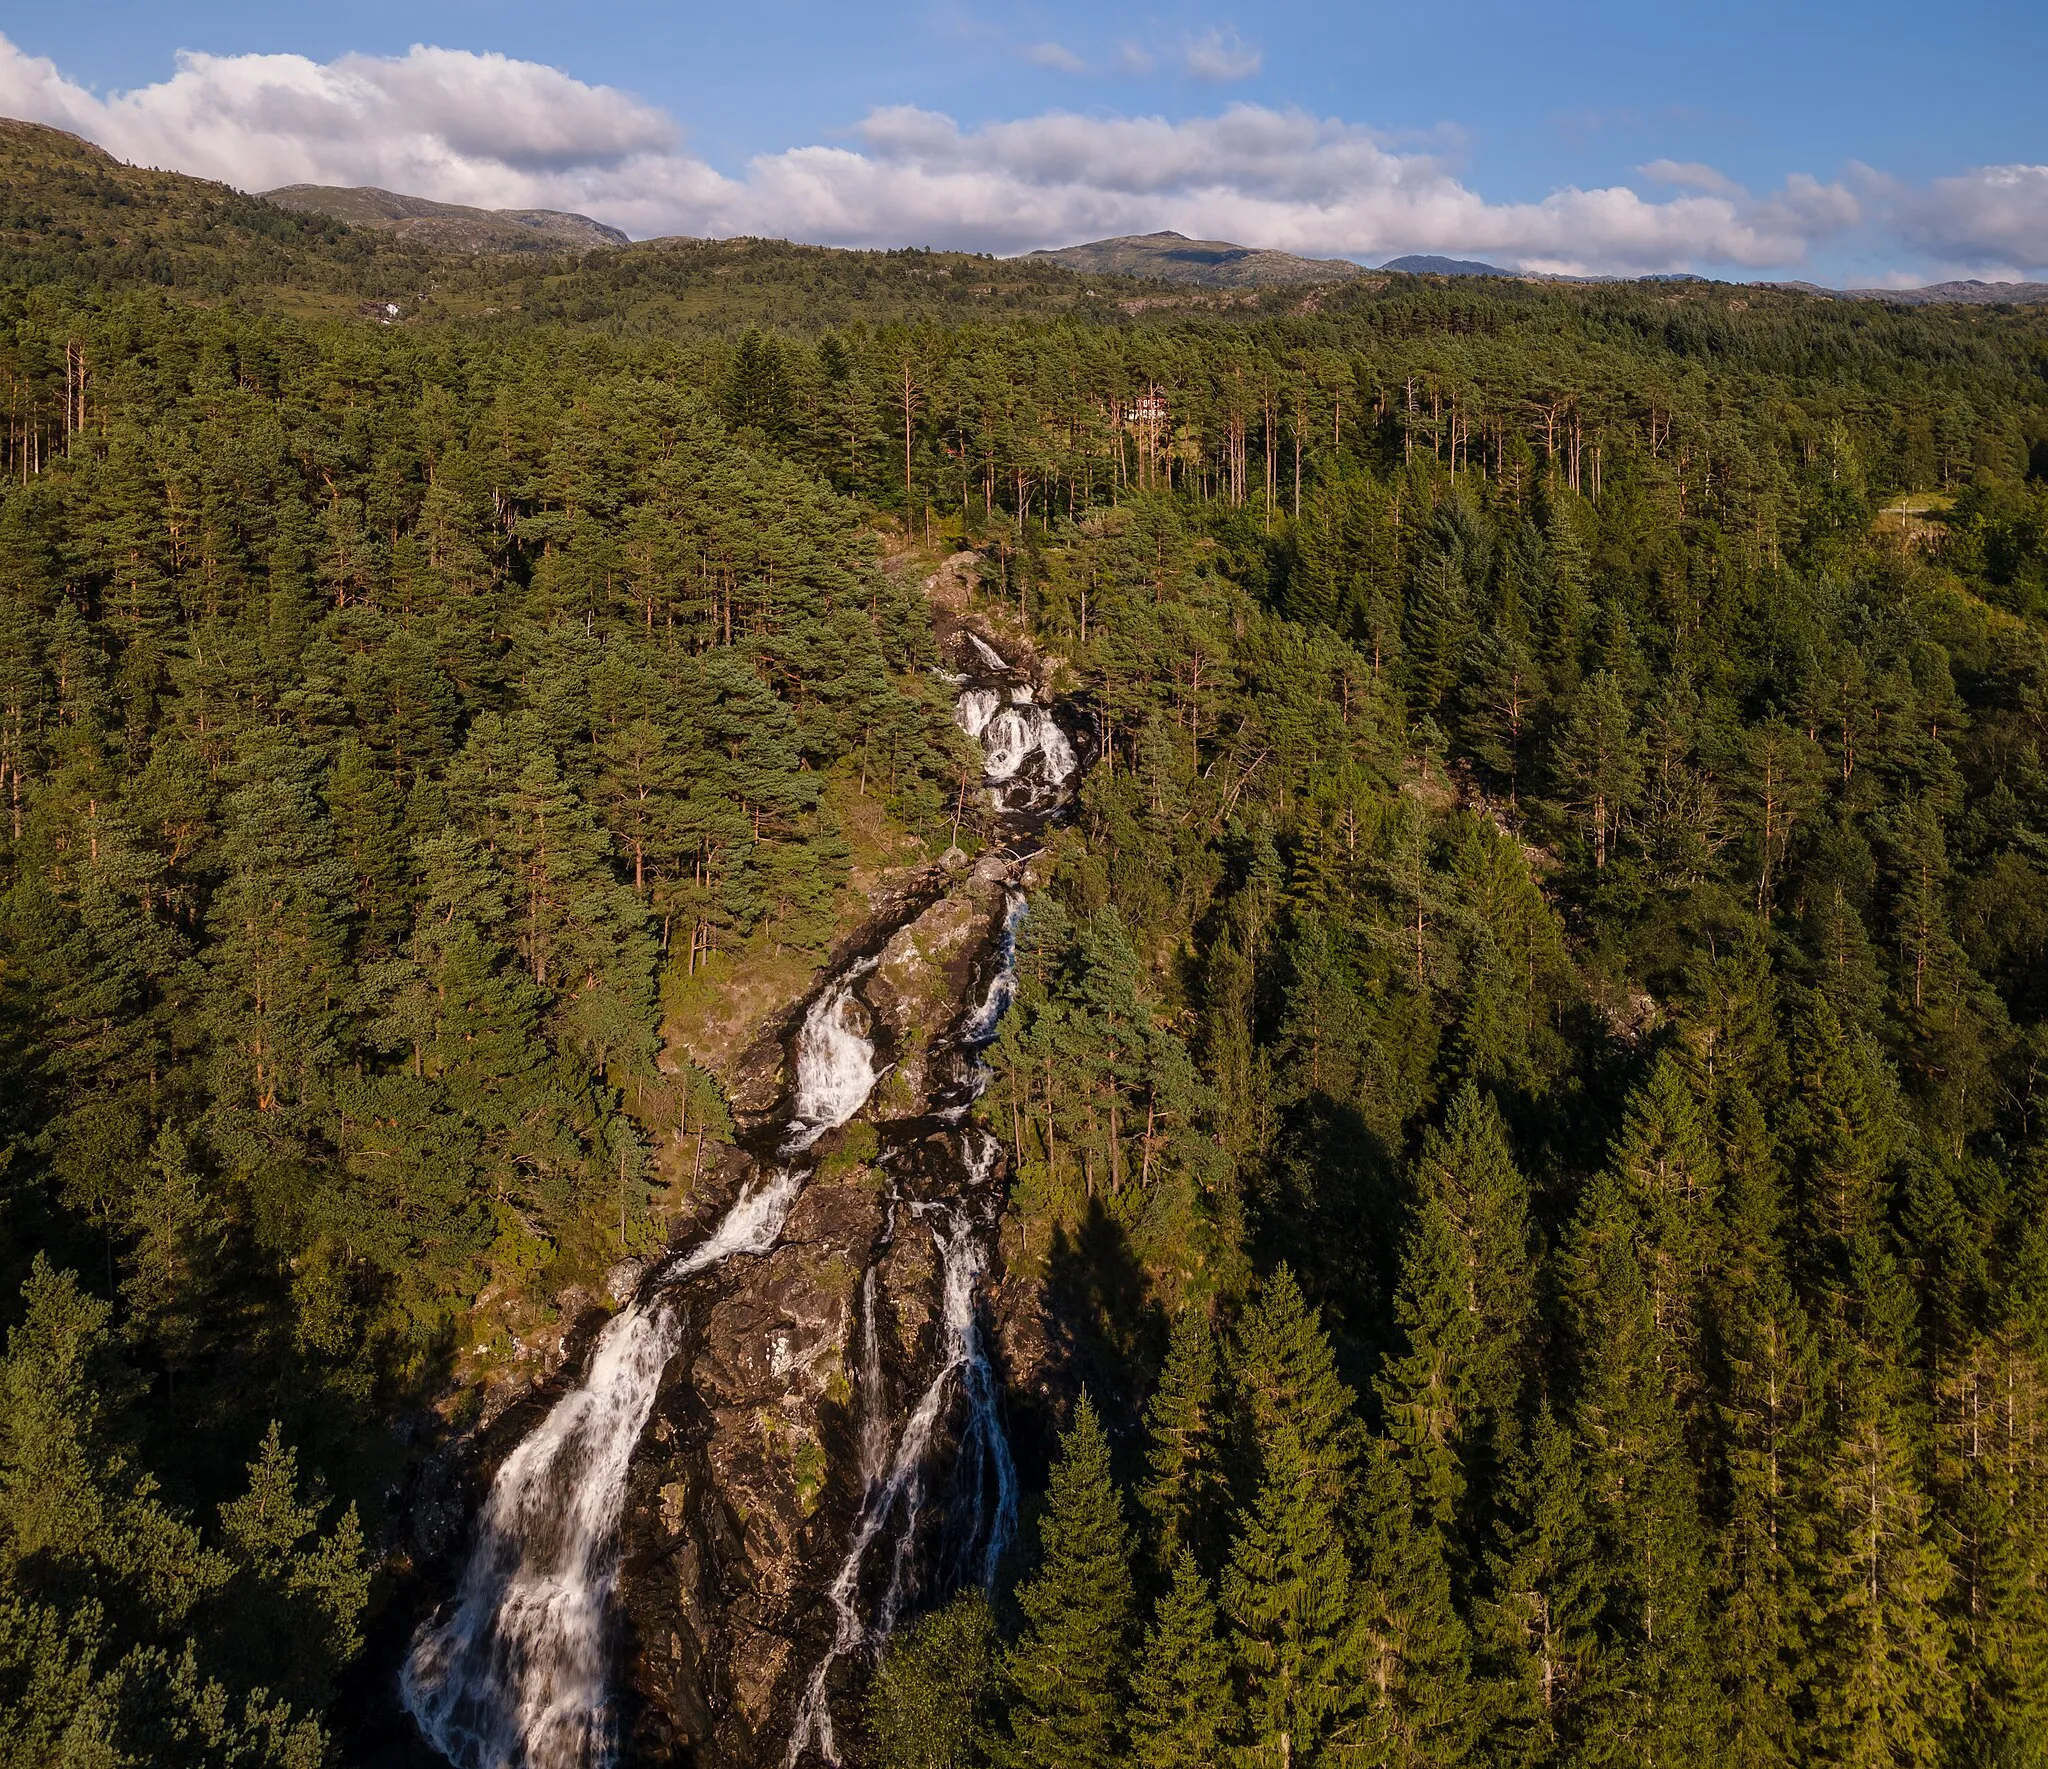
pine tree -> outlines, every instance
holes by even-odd
[[[312,760],[277,741],[254,743],[244,766],[245,783],[231,795],[222,846],[229,872],[209,911],[211,1020],[220,1104],[238,1112],[238,1147],[291,1145],[324,1095],[327,1076],[338,1053],[348,984],[347,941],[348,870],[335,854],[332,827],[316,794]]]
[[[1636,1752],[1646,1760],[1682,1759],[1709,1751],[1719,1729],[1719,1713],[1706,1659],[1707,1575],[1697,1479],[1672,1397],[1649,1284],[1634,1244],[1635,1218],[1617,1177],[1603,1174],[1591,1181],[1574,1219],[1562,1261],[1565,1305],[1577,1378],[1573,1433],[1584,1446],[1605,1583],[1603,1641],[1614,1656],[1615,1694],[1588,1708],[1582,1741],[1589,1756]]]
[[[1473,1366],[1481,1329],[1469,1302],[1469,1278],[1459,1238],[1441,1202],[1427,1197],[1410,1223],[1393,1310],[1405,1347],[1384,1363],[1375,1383],[1390,1435],[1399,1446],[1423,1514],[1433,1528],[1456,1525],[1466,1502],[1466,1479],[1461,1450],[1476,1403]]]
[[[220,1508],[223,1531],[236,1574],[223,1597],[228,1629],[223,1645],[243,1686],[261,1686],[305,1712],[332,1700],[332,1679],[359,1651],[370,1576],[354,1505],[347,1506],[328,1535],[319,1533],[320,1494],[301,1497],[297,1459],[273,1421],[249,1474],[248,1492]]]
[[[57,1271],[38,1253],[23,1291],[24,1317],[10,1332],[0,1368],[0,1568],[16,1587],[68,1610],[95,1604],[127,1629],[155,1634],[179,1626],[223,1582],[227,1567],[159,1497],[154,1478],[136,1467],[117,1437],[118,1399],[104,1386],[109,1306],[82,1294],[72,1273]]]
[[[1726,1511],[1717,1584],[1717,1637],[1724,1684],[1730,1692],[1730,1745],[1745,1763],[1790,1764],[1799,1754],[1798,1681],[1805,1617],[1812,1606],[1806,1576],[1810,1553],[1804,1504],[1822,1403],[1820,1356],[1811,1324],[1790,1280],[1780,1240],[1784,1178],[1767,1143],[1756,1102],[1742,1079],[1723,1080],[1726,1184],[1718,1303],[1721,1372],[1716,1412]]]
[[[1376,1444],[1364,1472],[1360,1497],[1362,1547],[1353,1600],[1365,1623],[1368,1682],[1373,1692],[1370,1713],[1360,1731],[1367,1740],[1384,1740],[1385,1761],[1412,1765],[1450,1765],[1465,1761],[1476,1731],[1470,1682],[1470,1643],[1464,1620],[1454,1605],[1445,1529],[1411,1471],[1419,1466],[1414,1457],[1397,1457],[1385,1442]]]
[[[1236,1473],[1245,1504],[1264,1484],[1263,1465],[1268,1446],[1284,1431],[1290,1435],[1322,1500],[1336,1516],[1364,1439],[1353,1409],[1354,1395],[1338,1376],[1328,1340],[1289,1270],[1282,1265],[1266,1280],[1238,1323],[1230,1358],[1230,1377],[1242,1411],[1237,1430]]]
[[[1513,1162],[1496,1106],[1468,1081],[1454,1098],[1441,1129],[1428,1132],[1412,1172],[1417,1201],[1394,1308],[1407,1347],[1384,1365],[1376,1384],[1392,1433],[1412,1457],[1411,1475],[1434,1518],[1461,1531],[1484,1528],[1465,1508],[1465,1493],[1489,1494],[1499,1458],[1512,1440],[1520,1403],[1534,1303],[1526,1183]]]
[[[891,1639],[867,1694],[864,1715],[870,1749],[862,1757],[880,1769],[977,1769],[991,1743],[991,1703],[996,1681],[998,1641],[989,1602],[979,1591],[969,1591],[909,1625]]]
[[[357,926],[369,952],[382,956],[396,950],[409,928],[407,847],[402,824],[403,799],[396,786],[377,770],[367,746],[351,738],[337,748],[323,791],[333,825],[337,855],[351,874],[351,897]]]
[[[1092,1404],[1083,1394],[1053,1470],[1040,1532],[1040,1566],[1016,1593],[1024,1629],[1003,1658],[1003,1678],[1009,1725],[1002,1756],[1012,1766],[1041,1765],[1048,1769],[1109,1769],[1121,1753],[1134,1619],[1130,1543],[1120,1495],[1110,1473],[1108,1445]]]
[[[1854,1361],[1844,1370],[1840,1415],[1823,1473],[1816,1593],[1822,1605],[1811,1668],[1815,1734],[1831,1761],[1855,1769],[1884,1764],[1936,1762],[1948,1728],[1961,1717],[1944,1601],[1952,1574],[1931,1532],[1928,1503],[1913,1473],[1904,1421],[1881,1373]]]
[[[1696,1407],[1704,1372],[1703,1339],[1706,1278],[1717,1251],[1715,1205],[1720,1189],[1720,1164],[1709,1125],[1704,1122],[1680,1062],[1668,1052],[1659,1056],[1642,1082],[1629,1093],[1612,1157],[1621,1190],[1636,1214],[1636,1247],[1648,1285],[1660,1366],[1681,1408]]]
[[[1553,767],[1565,798],[1582,815],[1595,870],[1606,867],[1623,823],[1642,791],[1641,745],[1621,683],[1611,672],[1598,672],[1573,695],[1571,713],[1559,740]]]
[[[1231,1677],[1230,1652],[1217,1633],[1217,1610],[1192,1551],[1183,1546],[1175,1557],[1172,1587],[1162,1596],[1132,1679],[1130,1718],[1130,1761],[1140,1769],[1211,1769],[1224,1762],[1241,1723]]]

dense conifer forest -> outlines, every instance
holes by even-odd
[[[1011,1156],[1005,1262],[1042,1280],[1065,1339],[1069,1403],[1016,1421],[1037,1496],[1005,1577],[908,1624],[873,1673],[856,1748],[874,1766],[2041,1764],[2048,1756],[2048,327],[2042,310],[1895,308],[1711,284],[1571,286],[1397,277],[1223,299],[966,258],[683,243],[518,266],[439,260],[182,180],[87,167],[46,133],[15,140],[0,268],[0,1297],[0,1763],[22,1765],[341,1763],[392,1570],[390,1505],[408,1458],[466,1423],[506,1297],[538,1309],[665,1236],[729,1102],[665,1034],[708,988],[815,967],[884,865],[980,840],[923,581],[965,551],[976,604],[1053,658],[1096,743],[1077,814],[1051,835],[981,1116]]]

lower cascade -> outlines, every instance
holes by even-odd
[[[425,1740],[459,1769],[607,1769],[623,1752],[617,1670],[622,1524],[632,1463],[692,1314],[691,1282],[733,1261],[774,1254],[815,1166],[814,1146],[867,1107],[879,1078],[875,1013],[861,991],[881,960],[873,952],[842,965],[815,994],[790,1043],[790,1075],[779,1135],[725,1215],[701,1242],[656,1264],[592,1344],[582,1378],[504,1461],[477,1516],[474,1544],[453,1597],[417,1631],[400,1677],[400,1694]],[[794,1672],[784,1765],[842,1762],[831,1707],[834,1671],[851,1656],[875,1650],[925,1590],[991,1583],[1016,1526],[1016,1479],[977,1305],[1001,1210],[1003,1145],[966,1118],[987,1080],[980,1058],[1014,992],[1016,939],[1026,902],[1009,865],[986,982],[924,1059],[926,1111],[874,1161],[889,1190],[878,1241],[860,1278],[843,1353],[851,1396],[858,1497],[840,1560],[822,1592],[829,1630],[817,1659]],[[955,716],[983,745],[988,799],[1000,818],[1036,818],[1063,802],[1080,763],[1064,730],[986,641],[963,634],[970,672]],[[884,1355],[882,1262],[927,1240],[937,1291],[923,1378],[898,1422]],[[942,1448],[952,1450],[952,1479],[942,1488],[934,1469]]]

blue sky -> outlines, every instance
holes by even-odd
[[[281,181],[376,182],[456,200],[580,207],[639,233],[766,231],[839,243],[930,243],[1009,251],[1155,225],[1373,261],[1398,250],[1441,250],[1560,270],[1672,269],[1866,283],[2048,271],[2048,4],[1755,4],[1298,5],[1237,13],[1208,6],[527,4],[449,0],[309,6],[88,1],[0,22],[0,110],[72,126],[123,154],[260,187]]]

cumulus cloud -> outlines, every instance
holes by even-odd
[[[1958,270],[1994,276],[2030,273],[2048,275],[2048,165],[2017,164],[1976,168],[1962,175],[1935,179],[1926,191],[1912,191],[1887,181],[1877,181],[1902,239],[1934,261]]]
[[[1659,163],[1650,173],[1679,189],[1660,201],[1625,187],[1559,190],[1537,202],[1491,203],[1427,148],[1339,119],[1243,103],[1188,120],[1055,113],[967,128],[945,114],[901,105],[873,110],[842,145],[811,145],[757,157],[730,177],[689,152],[673,117],[627,94],[527,61],[418,46],[401,57],[182,56],[170,79],[103,99],[0,37],[0,110],[78,131],[126,159],[183,169],[256,190],[286,183],[375,184],[460,203],[581,209],[639,235],[756,233],[836,244],[922,244],[1008,251],[1155,228],[1369,261],[1408,251],[1444,251],[1549,271],[1656,271],[1719,263],[1761,268],[1798,264],[1813,241],[1856,223],[1860,208],[1850,189],[1801,175],[1759,198],[1704,168]],[[1218,53],[1247,51],[1217,37]]]
[[[1196,79],[1212,83],[1229,83],[1248,78],[1260,70],[1264,57],[1257,47],[1245,44],[1234,30],[1226,31],[1213,27],[1183,45],[1182,62],[1187,72]]]

